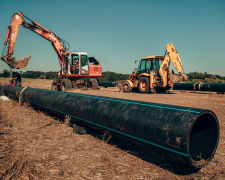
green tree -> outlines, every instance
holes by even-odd
[[[5,69],[2,71],[1,77],[9,77],[10,75],[10,71]]]

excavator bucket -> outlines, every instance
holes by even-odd
[[[16,61],[15,57],[13,57],[10,59],[7,60],[9,61],[5,61],[11,68],[20,69],[25,68],[27,65],[31,57],[32,56],[27,56],[27,57],[17,60]]]

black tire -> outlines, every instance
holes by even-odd
[[[62,80],[64,84],[66,89],[68,89],[72,88],[72,83],[70,79],[65,78],[63,79]]]
[[[56,91],[57,91],[57,82],[58,81],[54,80],[51,85],[51,90]]]
[[[123,86],[124,93],[125,92],[131,92],[132,91],[132,87],[131,87],[129,82],[125,82]]]
[[[146,77],[141,77],[139,80],[138,84],[138,88],[139,92],[144,93],[149,93],[149,79]]]
[[[59,91],[65,92],[66,90],[64,83],[62,83],[59,88]]]
[[[88,88],[97,89],[98,87],[98,81],[95,79],[90,79],[88,82]]]
[[[63,81],[59,79],[53,81],[51,86],[51,90],[56,91],[61,91],[65,92],[65,85]]]

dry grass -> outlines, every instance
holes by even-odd
[[[44,85],[45,89],[49,89],[50,91],[51,87],[51,84],[53,80],[47,79],[34,79],[26,78],[22,78],[22,86],[24,87],[28,86],[30,87],[41,88],[39,89],[43,88]],[[9,78],[1,78],[0,76],[0,81],[1,83],[5,83],[8,84],[9,82]]]
[[[110,136],[109,132],[83,135],[74,134],[73,129],[70,125],[70,117],[66,117],[60,121],[39,110],[35,110],[26,103],[22,106],[19,106],[18,102],[14,100],[8,101],[0,101],[0,179],[93,179],[185,179],[225,179],[225,138],[224,129],[225,125],[223,117],[223,109],[215,109],[220,119],[221,132],[220,143],[215,157],[209,164],[199,171],[196,171],[167,157],[119,139]],[[27,79],[24,83],[34,87],[43,86],[47,90],[49,86],[44,84],[51,82],[46,82],[36,85],[39,81]]]

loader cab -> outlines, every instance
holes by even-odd
[[[70,66],[69,64],[69,70],[71,74],[84,75],[88,75],[89,73],[89,61],[87,53],[83,52],[72,52],[72,53],[68,55],[69,62]]]
[[[157,73],[161,65],[162,61],[164,58],[164,56],[148,56],[150,57],[145,57],[141,59],[138,70],[138,73],[150,73],[151,70],[153,73]]]

